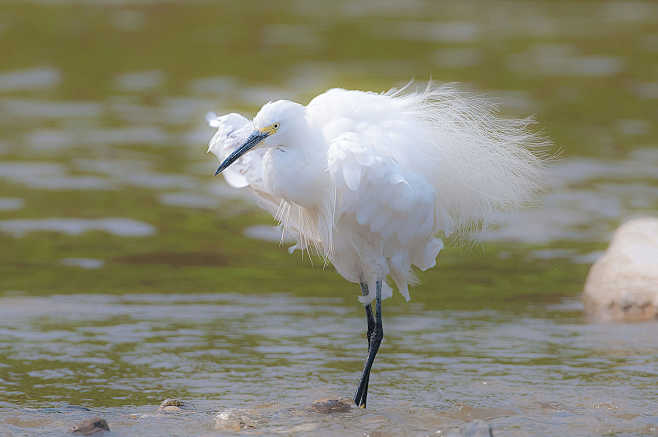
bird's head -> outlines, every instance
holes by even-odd
[[[282,145],[288,145],[294,143],[295,135],[300,135],[300,128],[302,128],[305,122],[305,107],[297,103],[286,100],[278,100],[280,101],[270,102],[263,106],[254,119],[253,122],[255,129],[242,145],[229,155],[220,165],[214,175],[217,175],[227,168],[241,156],[257,146],[262,147],[272,147]]]

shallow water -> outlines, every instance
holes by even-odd
[[[251,426],[240,433],[273,434],[428,435],[477,418],[490,422],[496,436],[658,435],[658,324],[596,324],[584,319],[579,297],[589,266],[601,255],[613,230],[625,219],[658,211],[658,5],[652,2],[505,2],[463,1],[449,6],[420,1],[255,2],[78,1],[7,1],[0,8],[0,318],[0,435],[60,435],[81,419],[101,414],[117,435],[222,435],[234,431],[221,417],[242,417]],[[245,195],[212,176],[217,164],[204,152],[211,133],[204,114],[240,111],[251,115],[265,101],[286,97],[304,101],[333,85],[380,91],[431,75],[438,82],[458,81],[498,99],[505,114],[535,117],[563,155],[552,167],[549,188],[537,207],[498,217],[494,226],[476,235],[479,244],[462,243],[442,251],[437,269],[422,274],[408,305],[397,295],[384,303],[385,340],[373,370],[368,409],[325,415],[308,410],[314,399],[350,397],[356,385],[366,350],[358,287],[345,282],[319,260],[287,255],[269,218]],[[187,401],[182,415],[158,415],[156,406],[167,396]]]
[[[0,300],[0,355],[3,365],[3,412],[0,421],[9,431],[21,429],[41,435],[92,414],[102,415],[120,435],[212,435],[227,431],[216,424],[218,412],[248,416],[253,432],[291,434],[295,429],[329,436],[337,432],[423,435],[472,419],[487,419],[499,435],[542,435],[548,421],[564,435],[655,433],[658,423],[655,377],[658,370],[658,341],[653,324],[588,324],[582,319],[580,303],[571,299],[518,314],[490,311],[437,311],[418,303],[404,307],[384,305],[386,337],[371,380],[370,409],[325,415],[309,410],[313,400],[348,395],[358,380],[361,360],[366,351],[363,319],[349,298],[301,298],[286,294],[264,294],[257,296],[213,293],[209,294],[56,295],[47,297],[8,296]],[[156,414],[158,402],[169,395],[186,399],[188,406],[178,415]]]

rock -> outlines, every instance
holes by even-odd
[[[318,413],[328,414],[345,412],[350,411],[352,407],[352,401],[347,399],[321,399],[313,402],[310,409],[312,411]]]
[[[228,411],[219,412],[215,418],[215,429],[223,431],[238,431],[246,429],[252,429],[256,428],[256,420],[246,413],[241,411],[226,410]]]
[[[107,423],[104,419],[97,417],[91,419],[87,419],[72,427],[70,431],[73,433],[79,433],[86,436],[107,431],[111,431]]]
[[[583,298],[586,312],[597,319],[627,321],[649,320],[658,318],[658,218],[641,218],[632,220],[622,225],[615,233],[607,251],[591,268],[586,281]]]
[[[181,400],[173,398],[168,398],[161,402],[160,407],[161,408],[163,408],[171,406],[178,407],[183,407],[185,403]]]
[[[180,408],[184,406],[184,402],[181,400],[173,398],[168,398],[162,401],[158,409],[158,413],[164,413],[168,414],[177,413],[183,412],[182,408]]]
[[[492,427],[487,423],[481,420],[475,420],[458,427],[452,428],[444,432],[439,430],[438,435],[446,437],[493,437]]]

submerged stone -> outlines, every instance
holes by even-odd
[[[325,399],[314,401],[311,406],[311,411],[324,414],[328,414],[346,412],[351,410],[352,406],[352,402],[351,400],[340,398],[342,399]]]
[[[583,296],[586,312],[597,319],[627,321],[648,320],[658,318],[658,218],[641,218],[632,220],[624,224],[617,230],[607,251],[592,267],[588,275]]]
[[[236,410],[227,410],[218,413],[215,417],[215,430],[226,431],[238,431],[246,429],[256,429],[256,419],[244,411]]]
[[[184,401],[174,398],[168,398],[164,400],[160,403],[160,408],[163,408],[169,406],[181,407],[184,406]]]
[[[163,413],[179,413],[183,411],[182,407],[184,406],[184,402],[181,400],[173,398],[168,398],[163,400],[158,408],[158,412]]]
[[[106,431],[110,431],[109,425],[107,424],[106,420],[98,417],[85,420],[76,425],[71,428],[71,433],[78,433],[85,436],[94,434],[98,433],[102,433]]]

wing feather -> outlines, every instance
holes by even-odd
[[[368,138],[353,132],[341,135],[328,145],[328,168],[336,193],[336,210],[334,219],[337,227],[335,239],[355,239],[353,232],[358,232],[359,236],[377,246],[381,257],[386,260],[388,271],[401,294],[409,300],[408,285],[416,281],[410,266],[416,261],[416,266],[422,269],[434,264],[437,256],[444,244],[435,235],[440,229],[435,223],[433,187],[426,181],[406,171],[391,157],[378,154],[376,148],[366,146]],[[339,271],[347,270],[350,266],[341,266],[343,259],[339,256],[331,260]],[[361,176],[357,185],[347,175],[356,172]],[[339,246],[347,246],[353,241],[339,242]],[[361,226],[360,232],[355,226]],[[369,300],[371,296],[361,300]]]
[[[254,128],[252,122],[240,114],[231,113],[220,117],[209,114],[207,118],[211,127],[217,128],[216,132],[209,142],[208,152],[214,154],[221,162],[231,153],[244,143]],[[228,184],[236,188],[251,187],[263,187],[263,169],[262,160],[264,151],[257,149],[241,157],[233,164],[222,172]]]
[[[392,159],[405,171],[422,177],[431,184],[435,192],[436,216],[446,234],[486,223],[494,211],[518,206],[532,199],[542,184],[546,161],[541,153],[549,143],[530,130],[531,119],[506,119],[498,115],[496,106],[484,98],[467,93],[451,85],[434,86],[430,84],[424,91],[411,92],[407,87],[382,94],[340,89],[332,89],[312,100],[307,107],[308,119],[323,132],[329,145],[349,132],[359,140],[351,141],[355,147],[368,149],[372,153],[358,153],[356,159],[359,164],[371,163],[374,155]]]

